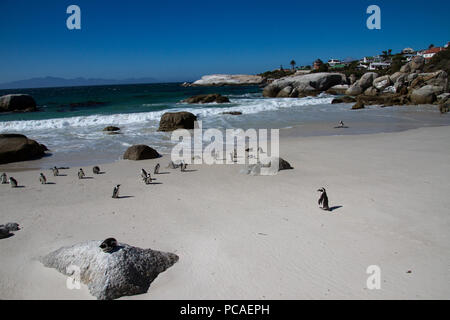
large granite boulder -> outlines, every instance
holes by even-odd
[[[25,136],[20,134],[0,134],[0,164],[23,161],[38,159],[44,156],[46,151],[48,150],[45,145],[40,144],[34,140],[29,139]]]
[[[158,275],[166,270],[177,262],[179,258],[176,254],[146,249],[130,246],[124,243],[118,243],[118,246],[111,252],[105,252],[99,247],[102,241],[88,241],[68,247],[63,247],[49,254],[40,260],[46,267],[54,268],[63,274],[71,277],[75,280],[78,280],[87,285],[91,294],[100,300],[108,300],[120,298],[120,297],[146,293],[149,288],[151,283],[156,279]]]
[[[30,95],[24,94],[11,94],[5,95],[0,97],[0,112],[31,112],[37,110],[35,101]]]
[[[345,75],[338,73],[310,73],[312,74],[290,76],[275,80],[264,88],[263,92],[263,96],[268,97],[277,97],[280,93],[280,97],[286,97],[286,91],[291,88],[294,90],[295,88],[300,95],[316,94],[318,92],[325,91],[336,85],[346,84],[346,80]],[[288,96],[293,97],[290,93]],[[286,87],[287,89],[283,91]]]
[[[193,86],[211,86],[232,85],[258,85],[264,83],[264,78],[260,76],[252,75],[238,75],[216,74],[211,75],[207,75],[203,76],[200,80],[198,80],[191,84]]]
[[[356,104],[352,106],[352,110],[357,110],[364,109],[365,107],[364,102],[363,104],[362,100],[358,99]]]
[[[420,72],[423,70],[425,63],[425,59],[421,56],[415,56],[411,61],[401,67],[400,72],[405,73],[410,73]]]
[[[195,123],[197,121],[197,117],[193,114],[188,112],[167,112],[162,115],[160,122],[158,131],[173,131],[177,129],[194,129]]]
[[[181,101],[181,102],[185,103],[194,104],[215,103],[230,103],[230,100],[226,97],[223,96],[219,94],[205,94],[203,95],[197,95],[186,99]]]
[[[372,86],[375,79],[378,78],[378,74],[374,72],[367,72],[357,81],[358,85],[364,90]]]
[[[377,90],[382,91],[386,88],[390,86],[392,83],[391,79],[390,79],[389,75],[384,75],[386,76],[379,77],[373,80],[373,88],[374,86]]]
[[[345,91],[346,96],[347,95],[354,96],[362,94],[364,90],[363,88],[359,86],[357,82],[355,82],[352,86]]]
[[[417,105],[418,104],[431,104],[435,102],[437,98],[437,95],[441,94],[443,92],[443,88],[438,86],[426,85],[426,86],[413,90],[410,97],[412,103]]]
[[[123,156],[123,159],[132,160],[140,160],[153,159],[161,157],[161,156],[157,151],[150,147],[146,145],[133,145],[126,150]]]

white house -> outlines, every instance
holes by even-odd
[[[329,66],[333,67],[338,64],[341,64],[341,61],[337,59],[331,59],[327,62],[329,65]]]

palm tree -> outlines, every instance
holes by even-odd
[[[292,65],[292,70],[296,69],[295,68],[296,63],[295,60],[292,60],[290,63],[291,67]]]

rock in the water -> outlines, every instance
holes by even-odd
[[[445,102],[447,103],[443,103],[439,105],[439,109],[442,114],[447,113],[450,111],[450,102]]]
[[[159,153],[157,151],[150,147],[146,145],[133,145],[126,150],[123,156],[123,159],[134,160],[138,160],[153,159],[161,157]]]
[[[223,96],[219,94],[206,94],[202,95],[197,95],[186,99],[180,102],[182,102],[192,104],[216,103],[230,103],[230,100],[226,97]]]
[[[162,115],[160,122],[158,131],[173,131],[177,129],[194,129],[195,123],[197,121],[197,117],[193,114],[188,112],[167,112]]]
[[[365,90],[364,94],[370,96],[374,96],[378,94],[378,90],[374,87],[369,87],[369,88]]]
[[[211,75],[207,75],[203,76],[200,80],[198,80],[191,84],[191,86],[211,86],[232,85],[258,85],[264,83],[264,78],[260,76],[250,75],[238,75],[216,74]]]
[[[355,110],[364,109],[365,107],[364,103],[360,100],[358,99],[356,104],[354,106],[353,104],[352,110]]]
[[[35,101],[30,95],[24,94],[11,94],[5,95],[0,97],[0,112],[31,112],[37,110]]]
[[[242,112],[238,111],[227,111],[229,112],[224,112],[221,114],[228,115],[242,115]]]
[[[332,104],[345,103],[351,103],[356,102],[356,99],[352,97],[348,96],[345,96],[341,97],[335,98],[332,100]]]
[[[114,126],[108,126],[104,128],[103,131],[110,132],[114,132],[122,130],[118,127]]]
[[[286,93],[290,86],[292,92],[296,88],[299,93],[299,95],[304,94],[316,93],[321,91],[325,91],[336,85],[345,84],[345,75],[337,73],[310,73],[312,74],[288,76],[274,81],[263,89],[263,95],[266,97],[277,97],[283,89],[287,88]],[[281,93],[281,96],[286,96],[285,93]],[[292,97],[289,91],[288,97]]]
[[[39,143],[34,140],[28,139],[26,136],[18,134],[0,134],[0,164],[22,161],[32,160],[41,158],[45,155],[45,151],[47,151],[47,147]]]
[[[89,241],[69,247],[63,247],[49,254],[41,259],[42,263],[47,267],[56,269],[60,272],[66,275],[71,276],[75,268],[79,269],[80,281],[88,286],[90,293],[98,299],[103,300],[117,299],[123,296],[128,296],[146,293],[156,277],[177,262],[179,258],[175,254],[134,247],[123,243],[119,243],[115,250],[110,253],[106,253],[99,247],[102,241]]]
[[[413,91],[410,98],[412,103],[415,104],[431,104],[436,101],[437,97],[437,95],[441,94],[443,92],[443,88],[437,86],[427,85],[425,86],[420,88]]]

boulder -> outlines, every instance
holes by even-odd
[[[161,157],[159,153],[157,151],[150,147],[145,145],[133,145],[126,150],[123,156],[123,159],[134,160],[138,160],[153,159]]]
[[[242,115],[242,112],[238,111],[227,111],[229,112],[224,112],[221,114],[228,115]]]
[[[260,76],[254,75],[238,75],[216,74],[211,75],[204,75],[201,79],[196,81],[191,84],[191,86],[211,86],[232,85],[258,85],[264,83],[264,78]]]
[[[441,87],[434,86],[430,85],[426,85],[426,86],[413,90],[410,97],[412,103],[417,105],[418,104],[431,104],[435,102],[437,98],[437,95],[441,94],[443,92],[443,88]]]
[[[280,91],[287,87],[291,87],[293,91],[293,89],[298,89],[299,95],[306,94],[315,93],[327,90],[336,85],[343,84],[345,83],[345,75],[337,73],[310,73],[312,74],[290,76],[275,80],[270,84],[265,87],[263,91],[263,96],[268,97],[277,97]]]
[[[374,96],[378,94],[378,92],[377,88],[373,87],[370,87],[364,91],[364,94],[370,96]]]
[[[448,102],[444,103],[443,103],[439,105],[439,109],[442,114],[447,113],[450,111],[450,103]]]
[[[397,72],[395,73],[391,75],[390,74],[390,78],[392,82],[392,83],[396,83],[398,79],[402,78],[400,77],[405,77],[407,73]]]
[[[37,110],[35,101],[30,95],[24,94],[11,94],[5,95],[0,97],[0,112],[31,112]]]
[[[411,72],[422,71],[424,67],[425,63],[425,58],[421,56],[415,56],[409,63],[411,67]]]
[[[188,112],[167,112],[162,115],[160,122],[158,131],[173,131],[177,129],[194,129],[195,121],[197,121],[197,117],[193,114]]]
[[[120,297],[146,293],[149,288],[151,283],[156,279],[158,275],[166,270],[177,262],[179,258],[176,254],[134,247],[124,243],[118,243],[117,247],[111,252],[105,252],[99,247],[102,241],[88,241],[68,247],[63,247],[41,258],[43,265],[50,268],[54,268],[64,275],[71,276],[75,279],[79,276],[79,281],[87,285],[91,294],[100,300],[108,300],[120,298]]]
[[[241,173],[248,174],[255,176],[260,175],[276,175],[279,171],[283,170],[287,170],[294,169],[287,161],[281,158],[277,157],[270,157],[266,158],[262,158],[260,163],[246,166],[245,168],[241,170]]]
[[[205,94],[203,95],[197,95],[186,99],[181,101],[181,102],[185,103],[194,104],[215,103],[230,103],[230,100],[226,97],[223,96],[219,94]]]
[[[0,134],[0,164],[38,159],[44,156],[46,151],[48,150],[46,146],[38,143],[34,140],[29,139],[25,136],[20,134]]]
[[[332,100],[332,104],[345,103],[351,103],[356,102],[356,99],[352,97],[348,96],[345,96],[341,97],[335,98]]]
[[[356,104],[352,106],[352,110],[355,110],[364,109],[365,107],[364,103],[359,99],[358,99]]]
[[[438,102],[443,103],[450,101],[450,93],[444,93],[437,96],[437,98]]]
[[[349,89],[346,90],[345,94],[348,95],[354,96],[359,95],[363,93],[363,88],[359,86],[357,82],[356,83],[352,85]]]
[[[104,128],[103,131],[110,132],[114,132],[122,130],[118,127],[112,126],[108,126]]]
[[[345,93],[349,88],[350,86],[346,84],[342,84],[340,85],[336,85],[327,90],[327,93],[335,95],[345,94]]]
[[[291,86],[287,86],[285,87],[281,90],[279,92],[277,95],[277,97],[282,98],[290,97],[290,95],[293,89]]]
[[[379,77],[373,80],[373,87],[374,87],[380,91],[382,91],[386,88],[392,84],[392,82],[389,76],[388,75],[384,75],[386,76]]]
[[[364,90],[372,86],[375,79],[378,78],[378,74],[374,72],[366,72],[357,82],[357,84]]]
[[[357,81],[357,78],[355,74],[351,74],[349,78],[349,84],[352,85]]]

